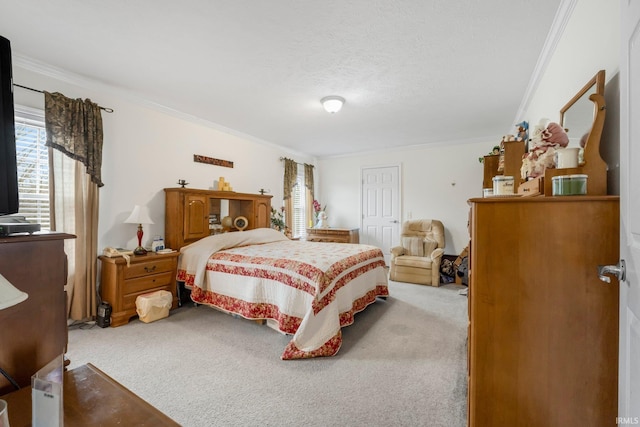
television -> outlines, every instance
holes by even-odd
[[[0,221],[2,216],[17,213],[19,208],[18,187],[18,179],[15,136],[14,109],[11,48],[9,40],[0,35]]]

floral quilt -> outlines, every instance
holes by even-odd
[[[192,289],[191,297],[196,303],[207,304],[249,319],[271,319],[280,331],[294,335],[281,356],[284,360],[336,355],[342,343],[341,327],[353,324],[355,313],[363,310],[378,297],[388,297],[387,277],[383,254],[379,248],[367,245],[295,241],[281,238],[281,232],[271,242],[266,228],[225,234],[240,235],[231,238],[242,239],[238,246],[225,241],[223,245],[217,241],[199,245],[196,249],[183,248],[177,277]],[[249,233],[255,231],[259,239],[259,244],[247,243]],[[208,252],[204,246],[216,249],[206,256],[206,263],[194,259]],[[199,276],[193,268],[204,268],[204,273]]]

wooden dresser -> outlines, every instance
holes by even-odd
[[[21,387],[30,386],[32,375],[56,357],[66,352],[67,342],[67,312],[64,286],[67,280],[67,259],[64,250],[64,240],[76,237],[65,233],[43,232],[32,235],[18,235],[0,238],[0,273],[18,289],[28,294],[28,299],[16,305],[0,311],[0,365]],[[0,374],[0,395],[12,391],[14,387]]]
[[[616,278],[609,284],[599,280],[596,266],[617,263],[619,256],[619,198],[615,196],[568,196],[562,197],[471,199],[471,245],[469,299],[469,387],[468,424],[473,427],[500,426],[614,426],[617,412],[618,338],[618,308],[619,286]]]
[[[137,315],[135,300],[139,295],[159,290],[171,291],[173,298],[172,308],[176,308],[178,304],[176,281],[178,252],[166,254],[157,254],[150,251],[147,255],[137,256],[131,256],[129,266],[123,257],[110,258],[105,256],[100,256],[102,270],[100,290],[102,300],[110,303],[112,307],[111,322],[112,327],[120,326],[129,322],[130,318]]]
[[[359,243],[359,228],[352,229],[338,228],[307,228],[306,233],[306,241],[323,242],[350,243]]]
[[[267,228],[271,226],[270,218],[271,214],[271,195],[251,194],[228,191],[216,191],[181,188],[165,188],[165,247],[178,250],[182,247],[198,240],[211,234],[210,223],[220,224],[221,216],[225,215],[224,209],[228,209],[227,214],[233,219],[243,215],[248,221],[246,229]]]

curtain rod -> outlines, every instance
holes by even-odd
[[[282,161],[286,160],[287,158],[284,157],[280,157],[279,160]],[[295,162],[294,160],[295,163],[299,165],[305,165],[306,163]],[[313,165],[309,165],[313,167],[315,166]]]
[[[32,88],[14,83],[13,82],[13,86],[15,86],[28,90],[40,93],[45,93],[43,92],[45,91]],[[108,113],[112,113],[115,111],[111,108],[110,108],[99,106],[100,109]]]

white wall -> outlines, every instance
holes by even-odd
[[[154,235],[164,235],[164,187],[177,187],[177,179],[185,179],[191,188],[209,188],[223,175],[236,192],[257,193],[262,188],[271,190],[273,207],[279,207],[282,203],[283,164],[279,159],[282,155],[300,162],[313,163],[313,158],[296,153],[289,152],[277,146],[224,132],[206,124],[160,112],[112,88],[102,87],[92,82],[87,83],[80,78],[61,76],[49,77],[46,71],[38,72],[14,65],[14,83],[51,92],[58,91],[71,98],[89,98],[101,105],[116,110],[112,115],[103,112],[104,138],[102,177],[104,184],[100,191],[99,234],[99,250],[106,246],[137,247],[136,226],[123,223],[135,204],[147,204],[154,224],[145,226],[143,244],[149,246]],[[15,104],[36,108],[44,108],[43,95],[22,89],[15,88]],[[233,168],[197,163],[193,161],[194,153],[235,162]]]
[[[599,70],[605,69],[607,82],[619,72],[620,9],[618,1],[606,0],[577,0],[574,8],[560,39],[534,94],[531,98],[522,119],[530,121],[530,130],[542,118],[548,118],[557,122],[560,117],[560,110]]]
[[[467,200],[472,197],[481,197],[482,179],[482,165],[478,163],[478,157],[487,154],[499,141],[499,135],[493,142],[464,144],[455,143],[414,149],[337,158],[319,159],[318,164],[320,176],[319,195],[321,202],[329,205],[329,222],[331,226],[356,227],[360,225],[360,166],[402,164],[402,220],[406,220],[409,211],[415,219],[420,217],[441,219],[447,229],[445,254],[459,254],[469,241],[467,228],[468,214]],[[531,129],[543,117],[559,121],[559,110],[601,69],[606,69],[607,82],[619,72],[619,5],[617,1],[607,0],[567,0],[562,3],[575,5],[551,56],[542,60],[549,61],[541,76],[533,76],[539,82],[530,99],[522,100],[525,106],[523,117],[516,118],[513,123],[505,123],[505,133],[512,133],[514,124],[524,119],[529,121]],[[610,105],[607,116],[610,121],[615,116],[610,113],[617,105]]]
[[[440,219],[446,228],[445,238],[446,242],[445,254],[458,255],[470,241],[467,226],[469,213],[468,198],[482,197],[483,166],[477,159],[488,154],[493,146],[499,142],[499,137],[492,141],[483,142],[438,144],[407,149],[333,158],[318,159],[320,202],[328,205],[329,224],[334,227],[360,227],[361,210],[360,201],[361,167],[369,166],[401,165],[401,220],[424,218]]]

